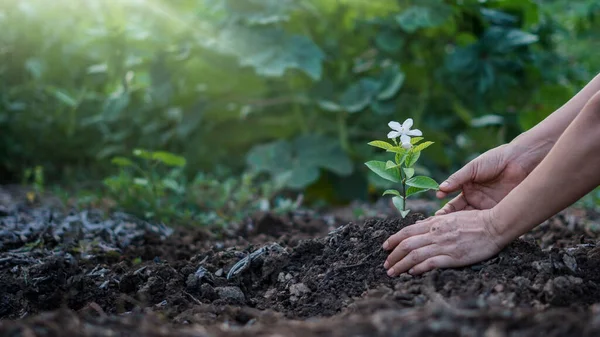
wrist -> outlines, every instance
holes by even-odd
[[[506,213],[502,213],[498,211],[497,206],[487,210],[487,220],[486,227],[492,238],[500,250],[502,249],[515,239],[520,235],[513,233],[514,227],[510,225],[512,221],[507,217]]]
[[[531,173],[550,151],[556,142],[554,139],[546,138],[533,138],[529,133],[525,133],[513,139],[514,140],[507,144],[505,150],[507,154],[509,162],[513,162],[521,166],[527,174]]]

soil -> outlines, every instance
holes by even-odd
[[[404,220],[390,215],[350,221],[306,211],[280,215],[267,213],[254,215],[246,222],[216,234],[201,228],[174,228],[145,222],[123,213],[106,214],[92,209],[63,213],[52,207],[15,203],[0,206],[0,336],[378,336],[598,336],[600,332],[600,217],[591,211],[569,208],[513,243],[492,259],[468,267],[433,271],[420,276],[403,275],[390,279],[382,267],[386,254],[380,247],[387,236],[425,216],[415,212]],[[260,249],[239,273],[227,278],[234,264]]]

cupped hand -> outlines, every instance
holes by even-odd
[[[528,163],[528,158],[516,152],[515,148],[510,145],[506,144],[487,151],[466,165],[447,179],[444,183],[440,184],[440,189],[437,193],[437,197],[441,199],[447,197],[448,194],[461,190],[461,193],[434,214],[441,215],[463,210],[479,210],[490,209],[498,203],[513,189],[527,177],[528,173],[524,168]]]
[[[496,221],[492,215],[491,210],[472,210],[451,213],[444,215],[431,217],[404,228],[387,239],[382,247],[386,250],[391,251],[385,262],[384,266],[389,276],[395,276],[407,272],[416,275],[438,268],[450,268],[470,265],[487,259],[497,254],[508,242],[502,238],[496,229]]]

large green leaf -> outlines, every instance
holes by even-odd
[[[376,147],[387,150],[391,149],[395,146],[385,141],[381,141],[375,140],[377,141],[372,141],[368,143],[368,145]]]
[[[406,181],[406,185],[417,188],[426,189],[432,189],[436,190],[440,187],[439,186],[437,182],[431,178],[424,176],[416,176]]]
[[[407,199],[410,196],[428,191],[431,189],[426,188],[422,188],[411,186],[410,185],[407,189],[406,194]]]
[[[322,72],[322,63],[325,56],[322,50],[307,36],[295,35],[289,35],[281,30],[269,27],[246,27],[238,25],[231,25],[221,30],[213,44],[217,50],[223,53],[234,55],[239,61],[240,65],[253,67],[259,75],[271,77],[282,77],[288,69],[300,69],[314,80],[320,80]]]
[[[402,29],[409,33],[412,33],[421,28],[429,28],[436,27],[444,23],[451,15],[451,7],[448,6],[439,1],[422,1],[422,5],[413,5],[396,16],[396,20]]]
[[[386,162],[373,160],[365,163],[366,166],[372,171],[381,177],[390,181],[395,182],[401,182],[401,177],[398,170],[386,170]]]
[[[429,141],[425,141],[427,142],[424,142],[415,146],[412,151],[417,152],[423,151],[425,149],[434,144],[434,142]]]
[[[401,196],[400,192],[396,190],[390,189],[385,191],[384,190],[383,196],[388,195]]]
[[[396,95],[402,86],[404,82],[405,78],[405,74],[400,71],[397,67],[389,67],[384,73],[381,80],[381,88],[377,96],[377,99],[382,100],[387,100],[391,98]]]
[[[394,205],[397,209],[398,211],[402,212],[405,206],[405,201],[403,197],[399,196],[396,196],[392,198],[392,201]]]
[[[184,157],[176,155],[172,153],[163,151],[157,151],[152,153],[152,159],[159,161],[167,166],[182,167],[186,165],[186,160]]]
[[[392,53],[398,52],[404,45],[404,39],[400,33],[396,31],[390,30],[383,30],[379,32],[375,39],[376,45],[381,49],[387,52]]]
[[[363,78],[349,87],[343,94],[340,99],[340,103],[348,112],[353,113],[361,111],[370,104],[380,87],[380,83],[376,80],[371,78]]]
[[[277,181],[288,187],[295,189],[305,188],[317,180],[320,175],[320,169],[324,169],[341,176],[349,176],[353,171],[352,162],[344,152],[337,140],[322,136],[309,134],[297,137],[291,142],[281,140],[256,146],[247,154],[247,163],[252,171],[269,173],[275,177]]]
[[[407,167],[411,167],[414,166],[420,157],[421,156],[421,152],[417,152],[411,151],[407,154],[406,161],[406,165]]]

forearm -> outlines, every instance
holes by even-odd
[[[562,134],[546,156],[524,181],[515,188],[497,205],[492,209],[491,213],[496,225],[494,229],[497,235],[501,238],[502,244],[506,244],[530,230],[558,212],[572,204],[600,184],[600,91],[589,100],[589,101]]]
[[[561,107],[534,127],[515,138],[509,145],[513,150],[514,155],[520,157],[519,161],[523,163],[524,168],[527,172],[531,172],[545,157],[569,125],[575,118],[594,94],[600,91],[600,74],[594,78],[580,91],[571,99]]]

